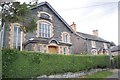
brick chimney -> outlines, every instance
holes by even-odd
[[[76,31],[76,25],[73,21],[72,25],[69,26],[73,29],[73,31],[77,32]]]
[[[97,36],[98,38],[98,30],[93,30],[93,35]]]

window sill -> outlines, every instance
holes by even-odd
[[[73,43],[67,42],[59,41],[62,43],[68,44],[72,44]]]
[[[48,39],[52,37],[40,37],[38,38],[43,38]]]

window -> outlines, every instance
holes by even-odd
[[[21,32],[19,26],[14,26],[14,35],[13,44],[14,48],[19,49],[20,51],[21,39]]]
[[[5,28],[4,30],[5,26],[3,24],[3,28],[0,22],[0,30],[1,28],[0,33],[0,48],[4,47],[3,46],[4,34],[4,32]]]
[[[95,41],[91,41],[92,48],[96,48],[96,42]]]
[[[40,37],[50,38],[51,35],[49,34],[51,34],[50,25],[49,23],[44,22],[40,22],[40,26],[39,31]]]
[[[0,44],[1,44],[2,38],[2,31],[0,31]],[[1,45],[0,45],[0,46],[1,46]]]
[[[42,50],[42,46],[41,45],[37,45],[39,46],[37,47],[39,52],[43,51]]]
[[[3,43],[2,45],[3,41],[3,30],[1,30],[0,33],[0,48],[2,48],[2,47]]]
[[[64,54],[67,54],[67,47],[64,47]]]
[[[63,40],[66,44],[68,41],[68,34],[64,34],[63,37],[64,40]]]
[[[107,43],[103,43],[105,49],[108,49]]]
[[[46,19],[50,19],[50,16],[47,14],[43,13],[42,12],[40,17]]]
[[[41,19],[46,20],[51,22],[52,20],[52,15],[49,14],[49,13],[42,11],[39,12],[38,10],[38,17]]]
[[[97,54],[97,50],[93,49],[91,51],[92,54]]]
[[[70,33],[68,32],[62,32],[61,34],[61,38],[62,42],[66,43],[70,43]]]

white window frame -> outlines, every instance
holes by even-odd
[[[13,30],[13,47],[15,47],[15,49],[18,49],[18,46],[20,46],[20,50],[22,50],[22,31],[20,31],[20,33],[18,32],[20,28],[20,27],[16,25],[14,25],[14,30]],[[15,32],[14,32],[15,28],[17,28],[17,34],[15,34]],[[19,34],[20,34],[20,41],[18,39],[19,38]],[[16,41],[14,42],[14,40]],[[16,35],[16,37],[15,36]],[[16,39],[16,40],[15,39]],[[15,44],[14,43],[15,43]],[[19,43],[20,43],[20,44]],[[19,44],[19,45],[18,44]]]
[[[107,43],[103,43],[105,49],[108,49]]]
[[[91,41],[91,44],[92,48],[96,48],[96,42],[95,41]]]
[[[0,47],[2,50],[3,42],[3,30],[1,28],[0,35]]]
[[[67,47],[65,47],[63,48],[64,54],[67,54]]]
[[[40,22],[39,25],[40,25],[39,28],[39,35],[40,37],[49,38],[51,37],[51,24],[50,24],[46,22]]]
[[[91,52],[92,54],[96,55],[97,54],[97,50],[96,49],[92,49]]]
[[[41,52],[42,52],[42,45],[38,45],[37,48],[38,51]]]
[[[64,34],[63,36],[63,40],[66,44],[68,41],[68,34]]]
[[[4,32],[5,31],[5,23],[3,24],[3,26],[1,26],[1,31],[0,31],[0,47],[2,49],[3,48]],[[0,24],[1,25],[1,24]]]

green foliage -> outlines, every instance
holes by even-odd
[[[31,31],[30,32],[36,29],[37,24],[36,23],[36,19],[35,19],[33,15],[32,17],[32,12],[29,6],[30,5],[25,3],[21,4],[19,3],[21,2],[13,2],[9,3],[4,3],[2,7],[2,21],[7,24],[8,23],[19,23],[22,31],[25,32]]]
[[[105,68],[109,66],[109,57],[107,56],[86,56],[66,55],[62,55],[54,54],[52,55],[43,53],[31,52],[22,51],[22,52],[14,50],[6,50],[4,51],[3,52],[3,63],[9,62],[7,63],[9,64],[3,64],[3,77],[10,78],[27,78],[36,77],[42,75],[48,75],[61,73],[72,72],[76,72],[84,70],[88,70],[92,68]],[[4,68],[4,66],[7,66],[8,69]],[[12,57],[9,59],[7,58]],[[5,56],[5,60],[4,58]]]
[[[9,66],[7,65],[12,65],[12,64],[17,58],[17,50],[9,49],[3,49],[2,52],[2,66],[3,64],[2,69],[3,72],[2,73],[3,75],[7,73],[7,70],[9,70]]]
[[[115,67],[119,69],[120,69],[120,55],[116,56],[115,56],[114,60],[115,58]]]

